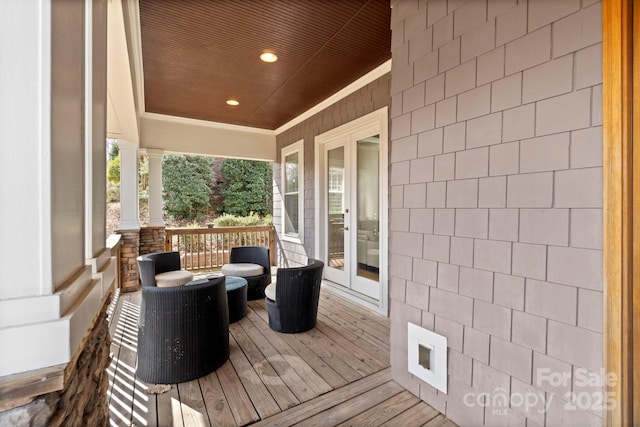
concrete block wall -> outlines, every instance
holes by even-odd
[[[314,257],[315,237],[314,221],[316,216],[314,197],[315,186],[314,179],[314,165],[315,161],[314,142],[315,137],[379,109],[390,105],[390,74],[385,74],[358,90],[300,123],[276,136],[277,152],[277,161],[273,163],[273,178],[274,182],[273,199],[273,218],[278,238],[276,242],[276,248],[279,266],[293,266],[306,265],[307,257]],[[304,156],[304,243],[300,244],[281,239],[283,218],[282,207],[281,178],[281,150],[285,147],[304,139],[303,147]]]
[[[390,305],[393,378],[460,425],[601,425],[603,349],[602,336],[603,291],[602,258],[602,34],[600,1],[586,0],[392,0],[392,22],[390,224]],[[443,394],[407,371],[407,321],[448,337],[448,394]]]

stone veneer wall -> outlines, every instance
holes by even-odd
[[[164,243],[166,235],[165,228],[164,226],[160,227],[156,226],[157,227],[141,227],[139,234],[139,255],[164,251]]]
[[[279,237],[282,230],[282,198],[280,190],[281,180],[281,149],[300,140],[304,140],[304,245],[286,241],[278,238],[276,242],[277,260],[280,266],[291,266],[306,265],[307,257],[314,256],[315,237],[314,222],[315,215],[314,190],[314,137],[384,107],[390,105],[389,91],[390,75],[386,74],[327,108],[278,135],[276,140],[277,148],[277,159],[273,166],[273,178],[274,182],[273,199],[273,215],[275,231]]]
[[[91,330],[87,332],[87,337],[77,359],[67,366],[65,374],[67,380],[65,389],[37,397],[31,402],[4,412],[0,412],[0,426],[43,426],[54,427],[63,426],[67,427],[102,426],[108,425],[109,420],[107,392],[109,380],[106,370],[110,363],[110,346],[111,342],[108,328],[107,311],[109,304],[109,298],[107,298]]]
[[[597,404],[602,398],[602,388],[586,382],[587,373],[599,381],[603,363],[602,188],[602,30],[600,1],[588,0],[393,0],[392,18],[390,271],[392,375],[395,380],[458,423],[465,425],[602,425],[602,412]],[[448,394],[440,392],[407,372],[407,321],[448,337]],[[579,398],[574,406],[569,401],[572,396]],[[506,398],[506,405],[492,399]]]
[[[139,273],[137,263],[137,258],[139,254],[140,242],[140,232],[137,230],[116,231],[122,235],[122,241],[120,254],[120,273],[121,282],[120,287],[123,292],[136,291],[140,288]]]

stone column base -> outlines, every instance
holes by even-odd
[[[122,235],[122,240],[120,260],[121,286],[121,292],[129,292],[138,290],[140,287],[139,273],[137,263],[137,258],[139,254],[140,237],[139,230],[118,230],[117,232]]]
[[[111,342],[107,318],[107,312],[110,298],[107,298],[92,327],[89,331],[75,358],[65,368],[65,385],[63,390],[39,396],[28,403],[0,413],[0,426],[25,426],[107,426],[109,422],[109,412],[107,394],[109,383],[107,369],[111,361],[110,352],[110,346]]]
[[[141,255],[149,253],[164,251],[164,243],[166,234],[164,226],[149,226],[145,227],[141,227],[140,231],[139,254]]]

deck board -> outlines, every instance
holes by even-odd
[[[344,309],[340,304],[334,304],[330,306],[321,306],[319,310],[319,315],[344,328],[357,331],[359,335],[382,348],[389,349],[388,336],[389,338],[389,331],[388,327],[383,327],[378,323],[366,319],[366,317],[359,317],[357,314]]]
[[[319,322],[317,328],[321,332],[330,337],[339,345],[372,369],[377,370],[381,369],[389,364],[389,353],[386,349],[382,349],[378,346],[373,345],[356,334],[344,328],[337,328],[326,322]]]
[[[420,402],[388,421],[380,425],[386,427],[405,426],[421,426],[433,420],[439,413],[435,409],[423,402]]]
[[[264,427],[268,426],[281,427],[296,425],[310,417],[328,410],[340,403],[348,401],[390,380],[390,370],[389,368],[364,378],[321,396],[313,400],[281,413],[255,424],[256,427]]]
[[[408,391],[404,391],[364,412],[340,424],[339,427],[360,426],[377,426],[393,418],[417,404],[420,400]]]
[[[404,390],[397,382],[389,381],[381,385],[349,400],[341,403],[329,409],[315,415],[299,423],[298,426],[302,427],[325,426],[335,426],[360,414],[365,411],[375,407],[387,400],[392,398]]]
[[[211,374],[199,379],[202,395],[207,412],[212,425],[215,426],[224,426],[235,427],[236,425],[233,415],[224,394],[216,373],[215,372]]]
[[[278,404],[275,402],[258,376],[252,368],[244,355],[240,350],[234,339],[230,335],[229,340],[229,346],[232,352],[229,357],[229,360],[217,370],[218,378],[228,402],[234,417],[239,425],[243,425],[261,419],[258,414],[258,410],[264,414],[269,414],[278,412]],[[257,407],[252,403],[251,396],[256,400]],[[231,364],[235,362],[235,366]]]
[[[183,427],[185,425],[183,420],[182,407],[177,387],[173,386],[168,392],[157,395],[156,399],[158,416],[157,417],[159,426]]]
[[[316,396],[327,392],[333,389],[315,370],[314,366],[300,357],[282,337],[284,335],[275,332],[270,329],[267,324],[258,320],[253,310],[249,310],[247,318],[251,320],[253,324],[269,341],[278,351],[281,357],[287,360],[290,365],[314,392]]]
[[[261,426],[406,425],[431,425],[454,426],[451,422],[391,379],[389,360],[389,320],[328,291],[322,291],[317,327],[301,334],[282,334],[269,329],[265,301],[249,301],[247,316],[230,326],[230,359],[214,372],[196,380],[173,385],[164,393],[150,394],[149,385],[140,380],[135,374],[140,292],[120,295],[113,310],[110,323],[112,361],[109,371],[110,426],[144,425],[149,426]]]
[[[319,299],[327,304],[320,303],[320,308],[330,307],[342,309],[348,313],[353,317],[371,324],[378,328],[383,332],[388,332],[390,327],[389,319],[360,305],[351,302],[330,292],[322,292]],[[382,340],[388,342],[388,334]]]
[[[134,420],[154,423],[156,415],[155,408],[149,408],[153,402],[145,401],[144,386],[135,380],[135,370],[137,343],[137,324],[134,320],[138,314],[138,307],[135,300],[131,301],[134,295],[128,295],[122,300],[117,323],[114,330],[112,345],[112,352],[117,356],[112,359],[113,373],[110,390],[111,403],[110,408],[121,413],[130,414]],[[115,419],[117,425],[129,425],[127,418],[117,415]]]
[[[304,344],[296,334],[277,334],[278,338],[288,344],[292,351],[312,369],[333,389],[338,388],[349,383],[340,374],[309,348]],[[249,312],[249,317],[252,318],[252,312],[258,314],[260,309],[254,305],[253,310]],[[270,328],[266,322],[262,322],[263,326],[258,328]],[[257,320],[253,323],[259,323]]]
[[[457,425],[443,415],[442,414],[438,414],[438,415],[428,422],[423,425],[423,427],[456,427]]]
[[[198,380],[194,380],[183,383],[177,385],[181,406],[183,420],[185,426],[211,426],[204,403]]]
[[[303,334],[299,334],[299,339],[327,363],[331,366],[344,378],[350,382],[354,381],[368,375],[368,367],[361,361],[346,351],[327,336],[319,332],[317,328],[309,331]]]
[[[265,387],[269,390],[277,406],[268,409],[265,411],[275,413],[301,403],[286,385],[284,380],[274,369],[264,356],[258,347],[257,343],[250,338],[246,330],[237,323],[230,326],[232,335],[242,350],[249,363],[244,369],[253,369],[260,378]]]
[[[136,358],[136,354],[133,350],[134,347],[137,351],[137,318],[139,314],[139,309],[141,293],[135,293],[130,296],[127,307],[128,310],[135,315],[135,322],[129,322],[128,327],[129,332],[127,335],[131,337],[131,341],[130,358],[127,359],[131,377],[134,378],[134,396],[133,401],[134,407],[133,418],[136,425],[141,424],[150,427],[162,426],[163,424],[158,422],[157,400],[157,396],[147,392],[150,385],[144,382],[135,376]]]
[[[275,372],[275,377],[279,377],[288,387],[294,398],[291,404],[282,408],[285,409],[315,397],[315,393],[307,386],[305,382],[291,366],[288,362],[269,342],[261,332],[257,330],[251,321],[245,317],[239,323],[258,349],[264,358],[262,364]]]

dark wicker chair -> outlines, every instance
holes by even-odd
[[[180,252],[157,252],[141,255],[137,259],[140,277],[143,287],[153,287],[157,286],[156,279],[156,275],[173,271],[181,271],[180,260]],[[191,278],[185,280],[185,282],[191,280],[193,276],[191,274]]]
[[[286,333],[294,333],[303,332],[313,328],[316,324],[321,283],[324,263],[318,260],[309,258],[307,266],[294,268],[278,268],[275,286],[275,301],[267,297],[266,301],[269,321],[269,325],[273,330]]]
[[[264,290],[271,282],[271,274],[270,251],[268,247],[260,246],[241,246],[239,247],[232,247],[230,252],[229,261],[231,264],[236,263],[249,263],[261,265],[264,269],[264,273],[260,275],[244,277],[248,283],[247,300],[253,300],[265,298]]]
[[[208,374],[223,364],[229,357],[229,319],[225,278],[221,276],[197,280],[183,286],[162,288],[147,286],[143,287],[138,328],[138,351],[137,376],[144,381],[153,384],[173,384],[192,380]]]

